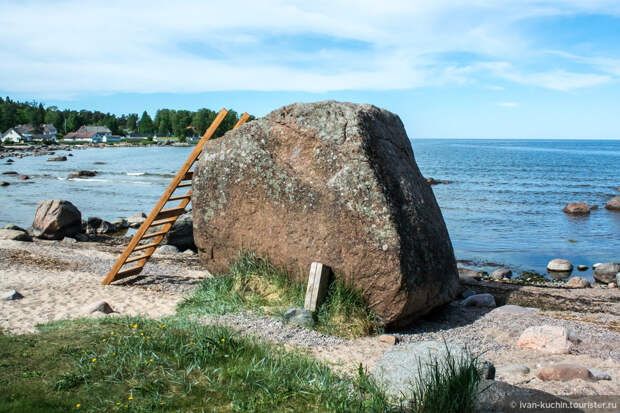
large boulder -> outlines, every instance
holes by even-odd
[[[593,278],[597,281],[603,283],[613,283],[616,279],[616,274],[620,273],[620,263],[610,262],[608,263],[599,263],[594,266]]]
[[[417,167],[409,139],[398,116],[373,106],[328,101],[318,103],[289,105],[229,132],[220,139],[207,142],[193,174],[193,194],[194,238],[202,261],[215,271],[223,270],[241,248],[252,250],[263,256],[268,256],[274,264],[285,267],[294,278],[305,281],[312,261],[321,262],[331,267],[336,276],[358,289],[383,322],[392,326],[402,325],[455,298],[459,290],[458,275],[453,250],[444,221],[431,189]]]
[[[71,202],[64,200],[43,200],[39,205],[37,209],[32,227],[34,235],[39,238],[54,240],[55,239],[61,239],[66,236],[72,237],[81,231],[82,221],[80,212]]]
[[[566,205],[563,209],[563,212],[567,214],[574,215],[585,215],[590,214],[591,207],[586,203],[580,202],[576,202],[578,203],[570,203]]]

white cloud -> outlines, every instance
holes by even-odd
[[[447,84],[479,82],[478,76],[489,75],[494,79],[483,79],[485,84],[500,80],[564,91],[601,84],[620,76],[618,63],[592,62],[592,73],[575,73],[563,68],[536,72],[520,70],[517,63],[536,53],[536,47],[515,23],[527,17],[577,13],[599,13],[620,15],[620,5],[611,1],[518,1],[490,2],[486,0],[404,1],[381,2],[371,1],[248,1],[224,2],[143,0],[131,1],[24,0],[1,3],[0,11],[0,89],[15,92],[63,96],[80,93],[151,92],[200,92],[222,90],[286,90],[317,91],[355,89],[398,89]],[[465,64],[451,54],[471,54],[476,61]],[[332,46],[324,39],[336,39]]]

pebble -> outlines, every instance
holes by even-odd
[[[481,294],[476,294],[468,297],[461,302],[463,306],[486,307],[496,307],[496,303],[493,295],[486,293]]]
[[[12,290],[7,293],[3,295],[3,300],[9,301],[18,300],[23,298],[23,295],[19,293],[19,292],[15,290]]]

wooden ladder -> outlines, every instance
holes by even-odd
[[[193,174],[190,170],[201,153],[204,145],[213,135],[227,114],[226,110],[222,109],[213,121],[193,150],[156,205],[137,231],[102,283],[106,285],[118,280],[139,274],[148,260],[162,241],[173,225],[177,218],[186,212],[186,208],[191,201],[191,189],[183,195],[173,196],[174,192],[179,188],[190,187]],[[245,112],[235,125],[233,129],[238,127],[247,121],[249,115]],[[164,210],[166,203],[180,200],[178,205]],[[138,262],[135,266],[122,270],[123,265]],[[152,227],[160,227],[155,232],[147,233],[147,230]],[[130,256],[137,251],[140,255]],[[143,244],[139,243],[144,240],[148,240]]]

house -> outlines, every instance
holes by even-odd
[[[18,125],[6,131],[2,136],[2,141],[9,140],[16,143],[19,142],[46,141],[56,141],[57,129],[51,124],[40,124],[40,133],[38,133],[32,125]]]
[[[69,133],[64,137],[64,141],[78,141],[95,143],[99,143],[108,141],[107,139],[112,138],[112,133],[108,127],[104,126],[81,126],[77,131]]]

